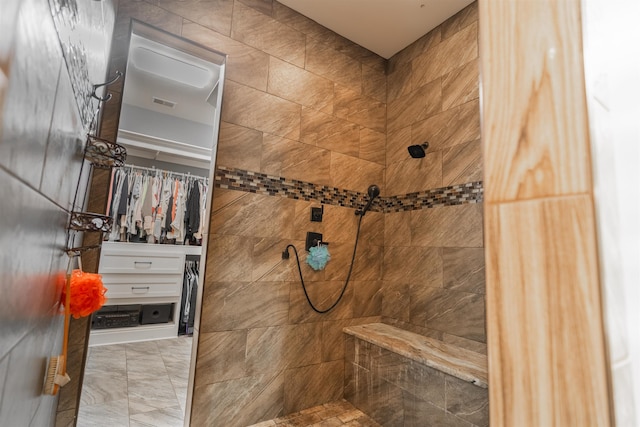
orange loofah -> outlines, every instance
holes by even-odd
[[[108,290],[103,286],[101,274],[88,273],[77,269],[72,272],[70,286],[70,312],[73,317],[77,319],[81,317],[87,316],[101,308],[104,304],[106,300],[105,294]],[[63,290],[62,301],[65,299],[65,293]]]

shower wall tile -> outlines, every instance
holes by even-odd
[[[212,214],[221,210],[222,209],[232,206],[239,199],[244,198],[251,197],[251,193],[239,191],[230,190],[218,187],[212,189],[213,196],[212,205]]]
[[[388,318],[407,323],[410,321],[410,301],[409,284],[405,281],[387,281],[385,280],[382,293],[382,313],[383,319]]]
[[[390,102],[388,106],[387,125],[390,132],[396,131],[407,126],[431,116],[442,111],[442,92],[440,78],[433,81]]]
[[[329,402],[341,399],[343,395],[344,383],[344,362],[339,360],[297,368],[288,369],[285,374],[284,412],[287,413],[295,412],[318,405],[324,402]]]
[[[85,132],[79,115],[70,81],[66,68],[62,67],[59,77],[51,127],[48,139],[40,187],[40,191],[64,209],[71,210],[81,168],[84,144],[85,140],[78,137]],[[72,164],[65,167],[69,159],[73,159]]]
[[[222,121],[220,124],[217,154],[217,162],[232,167],[251,170],[260,170],[263,133],[259,131]]]
[[[411,215],[410,211],[405,211],[403,212],[390,212],[384,216],[384,241],[385,247],[405,246],[409,244],[411,239],[410,216]]]
[[[389,104],[393,101],[411,92],[411,67],[403,66],[405,67],[399,66],[387,75],[387,98],[386,102]],[[398,54],[390,59],[392,60],[398,56]]]
[[[336,83],[334,91],[335,96],[334,101],[334,114],[338,117],[354,122],[364,127],[380,132],[386,132],[386,117],[387,111],[386,104],[364,95],[361,95],[359,91],[355,91]]]
[[[375,69],[365,65],[362,65],[362,93],[379,101],[385,103],[387,102],[387,80],[384,69]]]
[[[305,67],[305,37],[302,33],[236,1],[233,6],[233,16],[231,32],[231,38],[249,45],[264,52],[300,67]]]
[[[353,313],[354,317],[358,318],[374,316],[380,316],[382,311],[382,280],[362,281],[354,280],[353,283],[354,288],[353,295]]]
[[[333,81],[318,76],[303,69],[273,57],[271,57],[269,65],[268,92],[287,100],[327,113],[333,113]]]
[[[208,243],[208,251],[205,281],[251,281],[251,256],[253,248],[252,241],[242,236],[217,234],[211,234]]]
[[[331,154],[330,176],[334,187],[357,191],[366,194],[369,186],[375,183],[383,190],[384,166],[379,164],[345,155],[334,151]]]
[[[297,139],[300,133],[300,119],[301,107],[296,104],[257,90],[231,81],[227,81],[224,88],[225,94],[222,107],[222,120],[242,126],[288,138]],[[248,104],[252,108],[247,108]]]
[[[358,248],[355,263],[352,274],[353,280],[366,281],[376,281],[382,279],[383,251],[383,246],[362,245],[364,246]]]
[[[273,0],[238,0],[243,4],[252,8],[268,16],[273,16]]]
[[[287,198],[270,197],[256,194],[251,194],[250,196],[239,199],[229,207],[214,212],[211,216],[210,227],[220,234],[250,237],[273,237],[281,235],[293,221],[295,210],[295,201]]]
[[[388,166],[397,162],[406,160],[410,158],[408,152],[407,148],[411,143],[411,125],[395,131],[389,131],[387,134],[386,157],[386,165]]]
[[[321,147],[317,147],[272,135],[266,134],[263,140],[263,147],[261,163],[261,172],[271,175],[281,176],[296,180],[311,182],[321,185],[331,185],[331,178],[330,173],[332,152]]]
[[[484,248],[444,248],[442,257],[444,269],[443,272],[443,283],[445,288],[463,292],[469,292],[479,294],[485,294],[485,271]]]
[[[487,344],[480,342],[457,336],[446,333],[444,333],[441,340],[446,343],[455,345],[462,348],[482,354],[487,354]]]
[[[441,249],[437,247],[390,247],[386,246],[384,256],[384,278],[385,282],[411,284],[412,287],[420,287],[425,286],[442,287],[442,273],[443,265]]]
[[[331,243],[337,242],[348,243],[353,243],[356,237],[358,217],[354,215],[353,210],[334,206],[325,206],[325,213],[326,217],[323,221],[324,225],[324,232],[323,239]],[[368,216],[365,215],[362,221],[363,223],[368,220]]]
[[[353,318],[353,286],[348,286],[344,294],[340,303],[331,311],[325,314],[319,314],[313,311],[308,304],[300,283],[300,281],[290,283],[290,298],[289,323],[304,323]],[[337,300],[344,285],[344,281],[310,281],[308,284],[305,279],[305,284],[309,297],[315,306],[320,310],[326,309]]]
[[[269,55],[262,51],[190,21],[184,20],[182,31],[182,36],[212,49],[219,51],[228,55],[227,59],[225,73],[227,78],[236,82],[264,91],[266,91],[269,68]]]
[[[433,80],[478,57],[478,26],[476,21],[448,38],[443,38],[442,42],[413,60],[412,65],[413,74],[412,79],[412,88],[415,89]]]
[[[415,159],[411,158],[395,163],[389,164],[386,169],[385,179],[386,177],[385,188],[387,194],[400,194],[415,193],[427,188],[438,188],[443,186],[443,166],[442,151],[436,151],[426,154],[425,158]],[[415,178],[420,176],[420,180]]]
[[[163,7],[159,7],[149,2],[132,0],[132,1],[118,1],[116,20],[114,30],[114,35],[121,37],[127,38],[130,31],[130,19],[133,18],[159,28],[176,35],[180,35],[182,27],[183,18],[178,12],[177,5],[173,6],[169,0],[158,0],[164,3]],[[120,44],[115,41],[111,42],[115,46]],[[120,70],[124,73],[124,66]],[[123,48],[128,49],[128,44]],[[191,3],[196,3],[195,1],[188,1]],[[198,7],[194,4],[190,7]],[[169,11],[170,6],[174,9]]]
[[[412,144],[420,144],[428,140],[430,146],[430,150],[439,150],[459,144],[480,139],[480,113],[478,100],[474,100],[469,102],[445,111],[420,122],[413,124],[412,127],[411,138]]]
[[[272,419],[283,414],[285,376],[283,372],[244,377],[239,379],[199,385],[197,376],[194,392],[193,409],[191,421],[193,425],[203,426],[208,425],[243,426],[250,425],[257,421]]]
[[[248,334],[246,360],[248,375],[254,375],[260,373],[281,371],[285,369],[310,365],[320,363],[322,354],[322,322],[295,324],[264,328],[249,329]]]
[[[362,90],[362,64],[339,52],[338,52],[323,42],[313,39],[308,39],[306,45],[306,56],[305,69],[311,72],[324,77],[354,91],[359,95]]]
[[[483,177],[482,161],[481,144],[479,140],[453,146],[443,150],[442,164],[443,180],[442,185],[446,186],[476,181],[481,181]]]
[[[42,175],[48,134],[52,118],[62,58],[57,34],[46,1],[30,0],[21,5],[18,13],[14,43],[14,52],[9,73],[11,80],[4,99],[5,107],[2,117],[2,139],[0,145],[0,165],[14,174],[34,188],[39,188]]]
[[[159,7],[190,20],[224,35],[229,36],[231,31],[232,13],[234,10],[234,4],[233,0],[184,0],[179,2],[175,2],[171,0],[155,0]]]
[[[486,343],[486,338],[484,322],[485,314],[484,296],[471,293],[465,293],[438,288],[425,287],[420,289],[420,293],[412,293],[410,313],[411,323],[424,326],[454,335]]]
[[[411,61],[420,55],[431,50],[440,43],[442,39],[441,34],[441,26],[437,26],[433,30],[421,37],[416,41],[389,59],[387,68],[389,74],[392,74],[407,67],[411,68]]]
[[[252,259],[252,281],[291,281],[296,279],[297,272],[288,261],[282,259],[282,253],[289,243],[298,246],[305,243],[298,241],[298,242],[280,239],[279,237],[264,238],[254,239]]]
[[[360,128],[357,124],[308,108],[302,108],[301,129],[300,141],[309,144],[316,145],[331,151],[336,151],[351,156],[358,157],[361,147],[361,135]]]
[[[489,405],[488,390],[451,376],[446,376],[446,410],[450,413],[471,423],[479,427],[489,427]]]
[[[202,313],[202,317],[200,329],[202,333],[221,331],[238,330],[258,327],[282,325],[287,322],[289,297],[289,284],[285,282],[212,282],[206,281],[203,299],[203,304],[211,304],[212,308]]]
[[[477,2],[474,2],[441,24],[442,38],[443,40],[448,38],[470,25],[475,24],[478,20],[478,6]]]
[[[364,127],[360,129],[359,156],[361,159],[371,161],[383,165],[385,164],[385,156],[386,134],[382,133]]]
[[[478,77],[479,71],[479,64],[477,58],[443,76],[441,81],[442,85],[442,108],[445,110],[478,98],[479,96],[479,81]]]
[[[425,209],[411,212],[411,222],[412,233],[411,245],[418,246],[461,247],[483,247],[482,208],[482,204],[466,204],[457,206],[442,207],[431,209]]]
[[[199,384],[207,384],[234,379],[246,376],[246,371],[245,354],[248,348],[247,341],[247,330],[239,330],[237,331],[213,332],[207,333],[202,331],[199,336],[199,351],[196,366],[196,370]]]

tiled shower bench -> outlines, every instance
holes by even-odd
[[[487,359],[485,355],[474,352],[386,324],[375,323],[345,328],[345,398],[362,411],[385,427],[474,426],[489,426],[488,409]]]

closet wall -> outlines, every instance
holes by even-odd
[[[104,81],[106,56],[113,19],[112,1],[77,3],[41,0],[3,0],[0,16],[0,183],[0,245],[2,252],[0,259],[0,337],[0,426],[50,426],[55,422],[58,397],[41,395],[49,357],[61,352],[63,317],[58,314],[58,302],[68,259],[64,252],[67,233],[68,213],[72,208],[81,209],[81,198],[72,206],[80,169],[84,142],[96,104],[87,97],[86,88]],[[92,39],[91,51],[66,31],[71,20],[86,31],[84,41]],[[60,396],[61,419],[73,420],[75,400]],[[66,387],[76,387],[80,379],[81,360],[69,361],[69,371],[73,382]],[[64,54],[70,46],[75,49],[75,62],[66,61]],[[91,68],[81,60],[92,56]]]

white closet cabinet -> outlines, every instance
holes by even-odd
[[[100,329],[91,330],[89,346],[171,338],[178,336],[178,319],[180,308],[186,255],[201,255],[202,248],[198,246],[162,245],[114,242],[103,242],[100,260],[99,272],[107,289],[105,306],[137,304],[144,305],[174,303],[172,317],[168,323],[160,323],[118,328]]]

